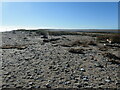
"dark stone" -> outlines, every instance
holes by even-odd
[[[79,88],[81,88],[83,86],[79,84],[79,85],[76,86]]]
[[[53,67],[54,66],[49,66],[49,69],[52,69]]]
[[[43,42],[50,42],[50,40],[46,39],[44,39]]]
[[[40,86],[35,86],[35,88],[40,88]]]
[[[51,88],[51,85],[49,84],[44,85],[47,87],[45,88]]]

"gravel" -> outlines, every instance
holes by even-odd
[[[51,36],[57,41],[52,42],[52,41],[42,43],[44,39],[40,37],[42,36],[38,36],[34,33],[17,31],[15,32],[3,32],[2,35],[2,44],[3,46],[8,45],[13,45],[11,46],[20,45],[26,45],[27,47],[23,49],[12,48],[2,49],[2,66],[1,70],[3,71],[2,78],[2,88],[55,88],[92,88],[90,87],[97,88],[118,88],[120,79],[118,78],[119,64],[114,63],[110,62],[110,58],[105,56],[105,53],[114,53],[114,54],[120,50],[119,46],[115,48],[107,46],[105,46],[109,48],[104,51],[99,50],[99,44],[98,42],[96,46],[92,45],[84,46],[79,46],[65,47],[60,44],[65,43],[77,40],[79,40],[82,42],[87,42],[91,40],[93,41],[95,37],[87,36],[75,35]],[[76,49],[77,48],[84,51],[82,54],[69,52],[70,48]],[[112,62],[113,60],[117,61],[117,58],[112,58]],[[55,39],[58,38],[60,39]]]

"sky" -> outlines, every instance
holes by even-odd
[[[117,29],[118,27],[118,2],[3,2],[2,5],[2,26],[7,27],[22,27],[47,28],[57,28],[82,29]]]

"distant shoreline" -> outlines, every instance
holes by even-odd
[[[16,30],[3,31],[0,32],[5,32],[18,31],[24,31],[24,30],[28,31],[32,30],[30,31],[36,30],[34,31],[39,30],[43,30],[56,31],[61,31],[74,32],[89,32],[93,33],[91,32],[96,33],[120,33],[120,29],[14,29]]]

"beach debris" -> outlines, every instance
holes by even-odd
[[[0,48],[3,49],[17,49],[21,50],[27,48],[25,45],[5,45],[1,47]]]
[[[111,44],[112,43],[111,39],[107,39],[106,41]]]
[[[69,52],[79,54],[85,54],[84,51],[84,49],[78,48],[71,48],[70,47]]]

